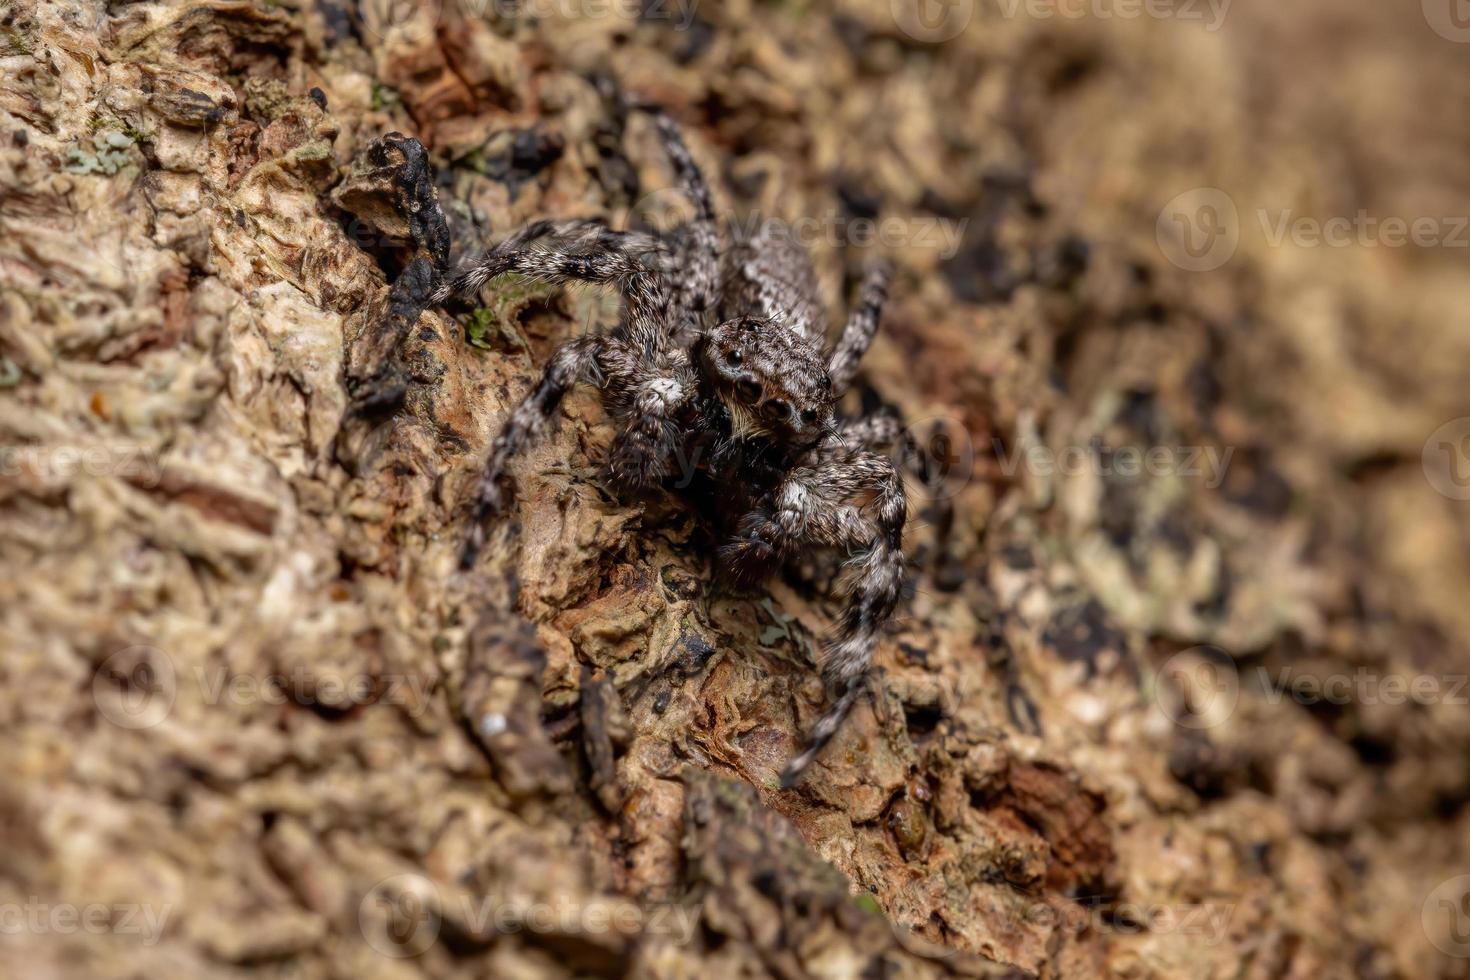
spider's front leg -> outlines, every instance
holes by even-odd
[[[486,523],[502,509],[504,500],[500,482],[510,459],[543,434],[566,392],[579,381],[599,379],[614,418],[631,426],[614,451],[615,472],[624,484],[643,485],[661,476],[672,435],[672,417],[693,385],[681,384],[680,352],[670,350],[670,337],[674,327],[673,300],[659,276],[645,265],[641,257],[657,245],[644,237],[611,231],[596,221],[535,221],[488,251],[480,261],[439,289],[432,298],[439,303],[453,295],[472,295],[493,278],[511,271],[553,285],[580,281],[617,285],[624,302],[619,326],[607,336],[582,338],[565,344],[551,359],[539,383],[514,411],[491,447],[477,497],[475,512],[460,560],[470,566],[484,543]]]
[[[622,343],[611,343],[603,359],[607,372],[607,382],[603,388],[603,399],[613,417],[622,426],[610,452],[605,469],[605,479],[620,494],[635,492],[657,485],[670,473],[679,432],[677,416],[696,392],[697,382],[685,352],[677,350],[667,352],[656,361],[646,360],[635,350]]]
[[[568,341],[553,355],[536,386],[513,411],[491,446],[476,496],[475,509],[461,558],[462,567],[469,567],[483,545],[488,523],[503,510],[506,501],[502,483],[509,460],[542,437],[566,393],[577,383],[598,382],[603,400],[614,420],[626,426],[616,438],[606,469],[609,481],[620,490],[643,489],[656,483],[667,473],[677,431],[673,417],[695,387],[677,365],[649,364],[617,336],[591,336]]]
[[[901,477],[886,457],[863,450],[855,450],[836,438],[817,451],[817,462],[793,469],[776,493],[774,510],[749,514],[741,523],[741,534],[721,552],[727,561],[779,560],[806,543],[841,548],[850,555],[838,589],[845,606],[823,652],[822,675],[835,700],[815,726],[805,749],[788,763],[781,777],[783,787],[790,787],[840,728],[864,686],[879,632],[901,597],[904,574],[902,540],[907,504]]]
[[[430,299],[439,304],[454,296],[471,297],[490,280],[507,273],[517,273],[535,281],[558,285],[578,282],[614,285],[620,290],[624,305],[618,329],[612,334],[637,349],[642,357],[654,361],[668,350],[676,326],[675,301],[663,278],[644,261],[662,248],[657,241],[645,235],[613,231],[600,221],[589,219],[537,220],[514,232],[483,255],[480,260],[438,288]]]

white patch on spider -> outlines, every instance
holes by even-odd
[[[640,389],[640,401],[648,405],[650,410],[655,412],[664,411],[677,404],[683,398],[684,386],[678,381],[671,378],[654,378],[644,383]]]
[[[781,509],[804,512],[809,506],[809,494],[805,485],[797,481],[791,481],[786,486],[782,494],[781,503]]]

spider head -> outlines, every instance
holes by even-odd
[[[706,333],[699,353],[702,368],[729,411],[736,433],[743,437],[761,436],[791,445],[804,446],[818,442],[834,426],[832,388],[826,366],[818,351],[796,334],[765,318],[743,317],[723,322]]]

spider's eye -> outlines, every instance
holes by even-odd
[[[809,409],[804,410],[801,414],[801,418],[804,423],[808,425],[814,424],[817,420],[818,412],[814,409]]]
[[[739,366],[743,360],[741,353],[737,350],[732,350],[727,352],[724,359],[727,364],[733,367]]]
[[[774,398],[767,402],[764,408],[765,413],[772,421],[778,421],[786,419],[791,411],[791,406],[785,400],[778,398]]]
[[[748,332],[753,332],[757,330],[759,326],[759,322],[754,319],[746,318],[741,325],[741,329]]]
[[[735,390],[739,398],[743,401],[752,403],[758,401],[762,392],[761,386],[756,382],[749,380],[744,380],[737,383]]]

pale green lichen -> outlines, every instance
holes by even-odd
[[[371,104],[373,111],[380,111],[386,108],[399,104],[401,100],[396,90],[375,81],[372,88]]]
[[[316,140],[304,144],[296,148],[291,155],[295,160],[305,162],[330,159],[332,155],[332,146],[327,140]]]
[[[67,172],[81,175],[94,174],[114,175],[132,162],[131,148],[136,140],[136,134],[111,130],[96,133],[92,140],[93,149],[89,151],[82,146],[68,148],[63,169]]]
[[[244,87],[244,99],[246,107],[252,118],[259,120],[274,121],[290,107],[292,100],[288,87],[283,81],[276,79],[251,78],[246,80]]]
[[[466,338],[469,344],[477,348],[488,350],[492,348],[488,338],[496,323],[495,316],[489,308],[481,307],[474,310],[465,321]]]
[[[23,33],[12,27],[7,26],[0,29],[0,38],[4,38],[5,46],[0,52],[7,56],[30,54],[33,46]]]
[[[520,312],[534,302],[543,301],[555,292],[556,288],[511,274],[497,279],[488,304],[475,310],[462,321],[466,338],[471,346],[484,350],[494,349],[502,343],[516,347],[529,354],[530,346],[517,325]]]

